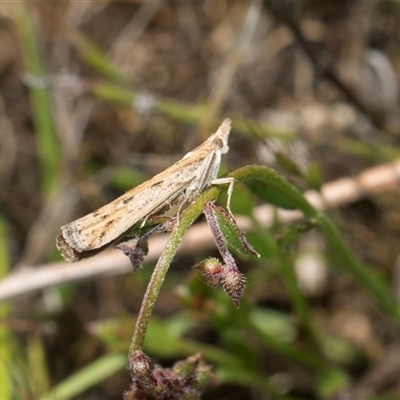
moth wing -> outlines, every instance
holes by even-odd
[[[173,202],[195,177],[198,167],[198,162],[189,163],[185,162],[186,167],[184,173],[178,168],[174,174],[169,171],[171,167],[165,171],[121,196],[112,202],[87,215],[61,227],[61,231],[66,244],[78,252],[89,251],[99,248],[113,241],[141,219],[152,214],[161,208],[169,202]],[[182,159],[179,163],[186,160]]]

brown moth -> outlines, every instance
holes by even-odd
[[[229,152],[228,141],[231,124],[231,119],[225,119],[217,131],[198,147],[184,156],[181,160],[149,180],[132,189],[113,201],[93,212],[61,227],[61,233],[56,240],[56,244],[65,260],[73,262],[78,261],[96,254],[116,241],[131,227],[138,222],[156,214],[175,203],[178,208],[178,215],[181,208],[200,194],[202,190],[211,184],[230,184],[228,192],[228,210],[234,182],[232,178],[216,179],[220,167],[221,155]]]

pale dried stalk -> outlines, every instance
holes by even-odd
[[[118,275],[130,272],[132,268],[128,258],[121,253],[113,250],[108,250],[95,258],[82,261],[78,264],[71,264],[63,262],[49,264],[30,268],[26,267],[19,271],[0,281],[0,300],[17,298],[42,289],[68,282],[78,282],[101,277]],[[397,189],[400,178],[400,160],[369,169],[352,178],[344,178],[325,184],[321,189],[322,197],[314,191],[307,191],[305,195],[308,201],[316,208],[322,210],[328,207],[337,207],[384,191]],[[213,240],[206,224],[202,223],[190,228],[186,234],[179,249],[178,254],[187,254],[213,246]],[[168,240],[167,235],[151,238],[149,254],[146,258],[146,262],[153,262],[158,259]],[[269,226],[274,219],[273,212],[274,208],[268,205],[263,205],[255,208],[254,215],[263,226]],[[281,222],[290,222],[302,216],[300,212],[296,211],[278,210],[277,214]],[[240,228],[244,230],[251,230],[251,222],[248,218],[239,216],[235,218]]]

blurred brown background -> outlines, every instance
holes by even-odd
[[[108,202],[140,182],[165,169],[205,139],[226,116],[234,119],[229,152],[224,158],[224,171],[248,164],[265,164],[277,169],[303,190],[319,187],[328,181],[355,175],[375,165],[390,163],[398,158],[400,129],[398,79],[400,72],[400,4],[395,1],[222,1],[42,2],[0,3],[0,206],[4,255],[2,275],[61,260],[53,244],[60,226]],[[14,357],[26,368],[19,378],[11,377],[15,398],[33,399],[111,349],[126,352],[135,319],[153,265],[137,273],[31,292],[12,301],[2,316],[17,343]],[[274,381],[282,396],[292,394],[296,398],[399,398],[399,355],[398,325],[375,304],[356,280],[329,269],[329,255],[318,237],[311,235],[296,251],[299,284],[313,314],[314,323],[354,345],[352,358],[335,360],[347,374],[343,384],[325,396],[316,389],[315,376],[263,345],[259,353],[259,370]],[[399,277],[397,261],[400,235],[399,195],[396,190],[345,203],[333,212],[334,219],[354,254],[386,279],[395,294]],[[184,310],[196,320],[201,313],[185,290],[201,291],[201,283],[189,267],[214,250],[202,248],[179,257],[155,307],[157,315],[167,319]],[[251,306],[276,310],[293,318],[292,306],[278,272],[250,282],[246,295]],[[208,399],[265,399],[277,396],[246,382],[218,379],[204,397]],[[72,398],[118,399],[129,386],[129,375],[123,370]],[[220,331],[209,321],[188,334],[200,342],[219,346]],[[120,341],[109,342],[96,331],[95,324],[118,316]],[[240,188],[232,206],[235,213],[246,214],[252,205]],[[248,259],[238,263],[244,273],[271,268],[266,261],[256,265]],[[36,362],[28,359],[31,351],[41,353],[39,387],[32,384]],[[318,262],[298,256],[315,252],[323,258],[322,267]],[[155,352],[155,360],[170,365],[178,356],[163,357]],[[318,171],[312,175],[310,165]]]

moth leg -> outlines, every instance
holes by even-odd
[[[176,196],[166,200],[161,204],[146,215],[141,225],[140,224],[140,228],[143,228],[147,221],[149,217],[152,217],[163,211],[165,209],[169,209],[175,204],[176,200],[182,194],[178,193]]]
[[[233,192],[235,181],[235,179],[233,178],[219,178],[211,181],[210,183],[214,185],[229,184],[228,190],[227,193],[228,198],[227,201],[227,208],[230,214],[233,215],[231,210],[230,207],[231,199]]]
[[[144,227],[146,223],[148,218],[149,218],[151,214],[147,214],[149,215],[146,215],[143,221],[140,226],[140,229]]]
[[[180,204],[177,210],[176,215],[176,224],[178,227],[180,220],[180,214],[185,204],[187,204],[188,200],[186,199],[188,198],[184,199],[183,200]]]

